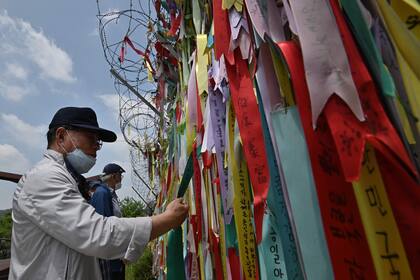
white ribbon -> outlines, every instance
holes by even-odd
[[[318,118],[331,95],[336,94],[347,104],[359,120],[365,120],[358,94],[352,78],[351,73],[346,54],[335,19],[330,8],[327,0],[291,0],[290,3],[293,13],[302,48],[305,71],[311,101],[312,117],[312,122],[315,129]]]

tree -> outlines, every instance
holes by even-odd
[[[156,278],[153,276],[152,269],[153,255],[151,249],[147,246],[142,256],[134,263],[126,266],[126,279],[129,280],[135,279],[152,280]],[[144,204],[130,197],[131,198],[124,198],[120,204],[123,217],[133,217],[146,216],[146,212]]]
[[[12,222],[11,211],[9,211],[0,216],[0,238],[9,239],[11,239],[12,227]]]
[[[10,258],[10,246],[11,246],[10,242],[12,231],[12,215],[10,210],[6,211],[5,211],[0,214],[0,259],[9,258]]]
[[[133,198],[129,197],[126,197],[120,202],[122,214],[123,217],[133,217],[146,216],[146,213],[144,204],[139,201],[137,201]]]

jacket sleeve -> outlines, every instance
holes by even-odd
[[[73,179],[60,165],[55,168],[38,168],[31,171],[32,174],[27,174],[25,182],[22,182],[22,190],[17,200],[19,210],[32,222],[45,232],[69,247],[83,254],[105,259],[112,259],[125,258],[130,261],[135,261],[140,255],[149,241],[152,224],[150,217],[128,218],[105,217],[95,212],[94,208],[81,196]]]
[[[108,192],[100,190],[97,190],[93,195],[91,199],[90,203],[95,209],[97,213],[103,216],[108,217],[113,216],[112,202],[112,198],[110,194]]]

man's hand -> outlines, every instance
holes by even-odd
[[[171,228],[175,228],[181,225],[187,216],[188,214],[189,206],[184,203],[182,198],[177,198],[168,204],[165,213],[166,213],[170,216],[169,219],[171,220],[172,224]]]
[[[152,229],[150,237],[150,241],[161,235],[167,232],[171,229],[175,228],[181,225],[187,216],[189,208],[189,206],[183,203],[183,198],[177,198],[168,204],[165,212],[161,214],[152,217]]]

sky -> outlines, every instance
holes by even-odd
[[[113,162],[120,164],[127,172],[123,182],[123,187],[118,193],[121,198],[128,196],[137,197],[131,189],[131,170],[128,145],[124,141],[119,128],[118,115],[118,99],[109,70],[109,66],[105,60],[98,32],[97,9],[95,0],[53,1],[40,0],[34,1],[10,0],[1,0],[0,5],[0,172],[23,173],[41,159],[46,147],[46,132],[53,115],[59,108],[67,106],[90,107],[96,111],[100,126],[117,132],[118,138],[116,143],[104,143],[103,148],[98,153],[97,164],[86,176],[99,174],[106,163]],[[10,208],[16,184],[0,180],[0,209]],[[118,9],[115,5],[126,1],[101,1],[112,10]]]

